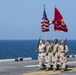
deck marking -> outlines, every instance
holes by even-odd
[[[25,65],[27,66],[22,66],[25,67],[38,67],[40,65]]]
[[[38,65],[28,65],[22,67],[38,67],[40,65],[36,64]],[[71,61],[73,62],[67,62],[67,64],[76,63],[76,61]],[[59,64],[60,64],[60,63],[59,62]],[[46,63],[46,65],[47,65],[47,64]]]
[[[58,74],[62,73],[61,70],[56,70],[58,71],[53,72],[55,71],[42,71],[30,73],[25,73],[21,75],[41,75],[54,74]],[[71,72],[76,71],[76,68],[69,68],[69,70],[67,71],[63,71],[66,72]]]

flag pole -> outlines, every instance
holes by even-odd
[[[44,39],[46,44],[46,39],[47,41],[46,36],[46,32],[44,32]]]
[[[53,34],[53,40],[56,39],[56,33],[54,29]],[[56,6],[57,5],[54,5],[54,9]],[[54,12],[55,12],[55,11],[54,10]],[[55,16],[55,15],[54,14],[54,16]]]
[[[56,39],[56,32],[54,30],[53,35],[53,40]]]
[[[46,32],[44,32],[44,38],[46,44]],[[45,9],[45,3],[44,5],[44,11]]]

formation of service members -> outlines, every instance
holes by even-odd
[[[52,44],[51,42],[51,45],[49,40],[46,41],[46,45],[45,43],[44,45],[42,40],[39,41],[38,51],[37,49],[38,55],[39,66],[38,71],[41,70],[45,69],[46,71],[54,69],[52,70],[54,71],[58,69],[59,69],[58,60],[60,62],[62,67],[62,71],[68,70],[67,69],[67,58],[68,46],[66,45],[64,40],[61,41],[61,45],[58,44],[58,40],[56,38],[53,42]],[[45,64],[46,62],[47,64],[48,65]]]

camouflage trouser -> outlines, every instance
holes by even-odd
[[[49,53],[48,54],[45,58],[45,60],[47,64],[46,66],[49,68],[50,68],[52,60],[52,55],[53,54]]]
[[[60,62],[62,66],[62,67],[64,70],[67,64],[67,56],[64,55],[64,53],[61,53],[60,56]]]
[[[57,69],[58,58],[59,60],[58,56],[59,58],[59,53],[56,53],[56,54],[52,56],[52,61],[55,69],[56,67]]]
[[[39,67],[42,68],[43,68],[42,64],[44,64],[45,60],[45,53],[39,53],[38,55]]]

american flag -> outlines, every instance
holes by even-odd
[[[47,17],[46,12],[44,7],[43,16],[41,22],[42,33],[43,32],[49,32],[49,28],[50,22]]]

